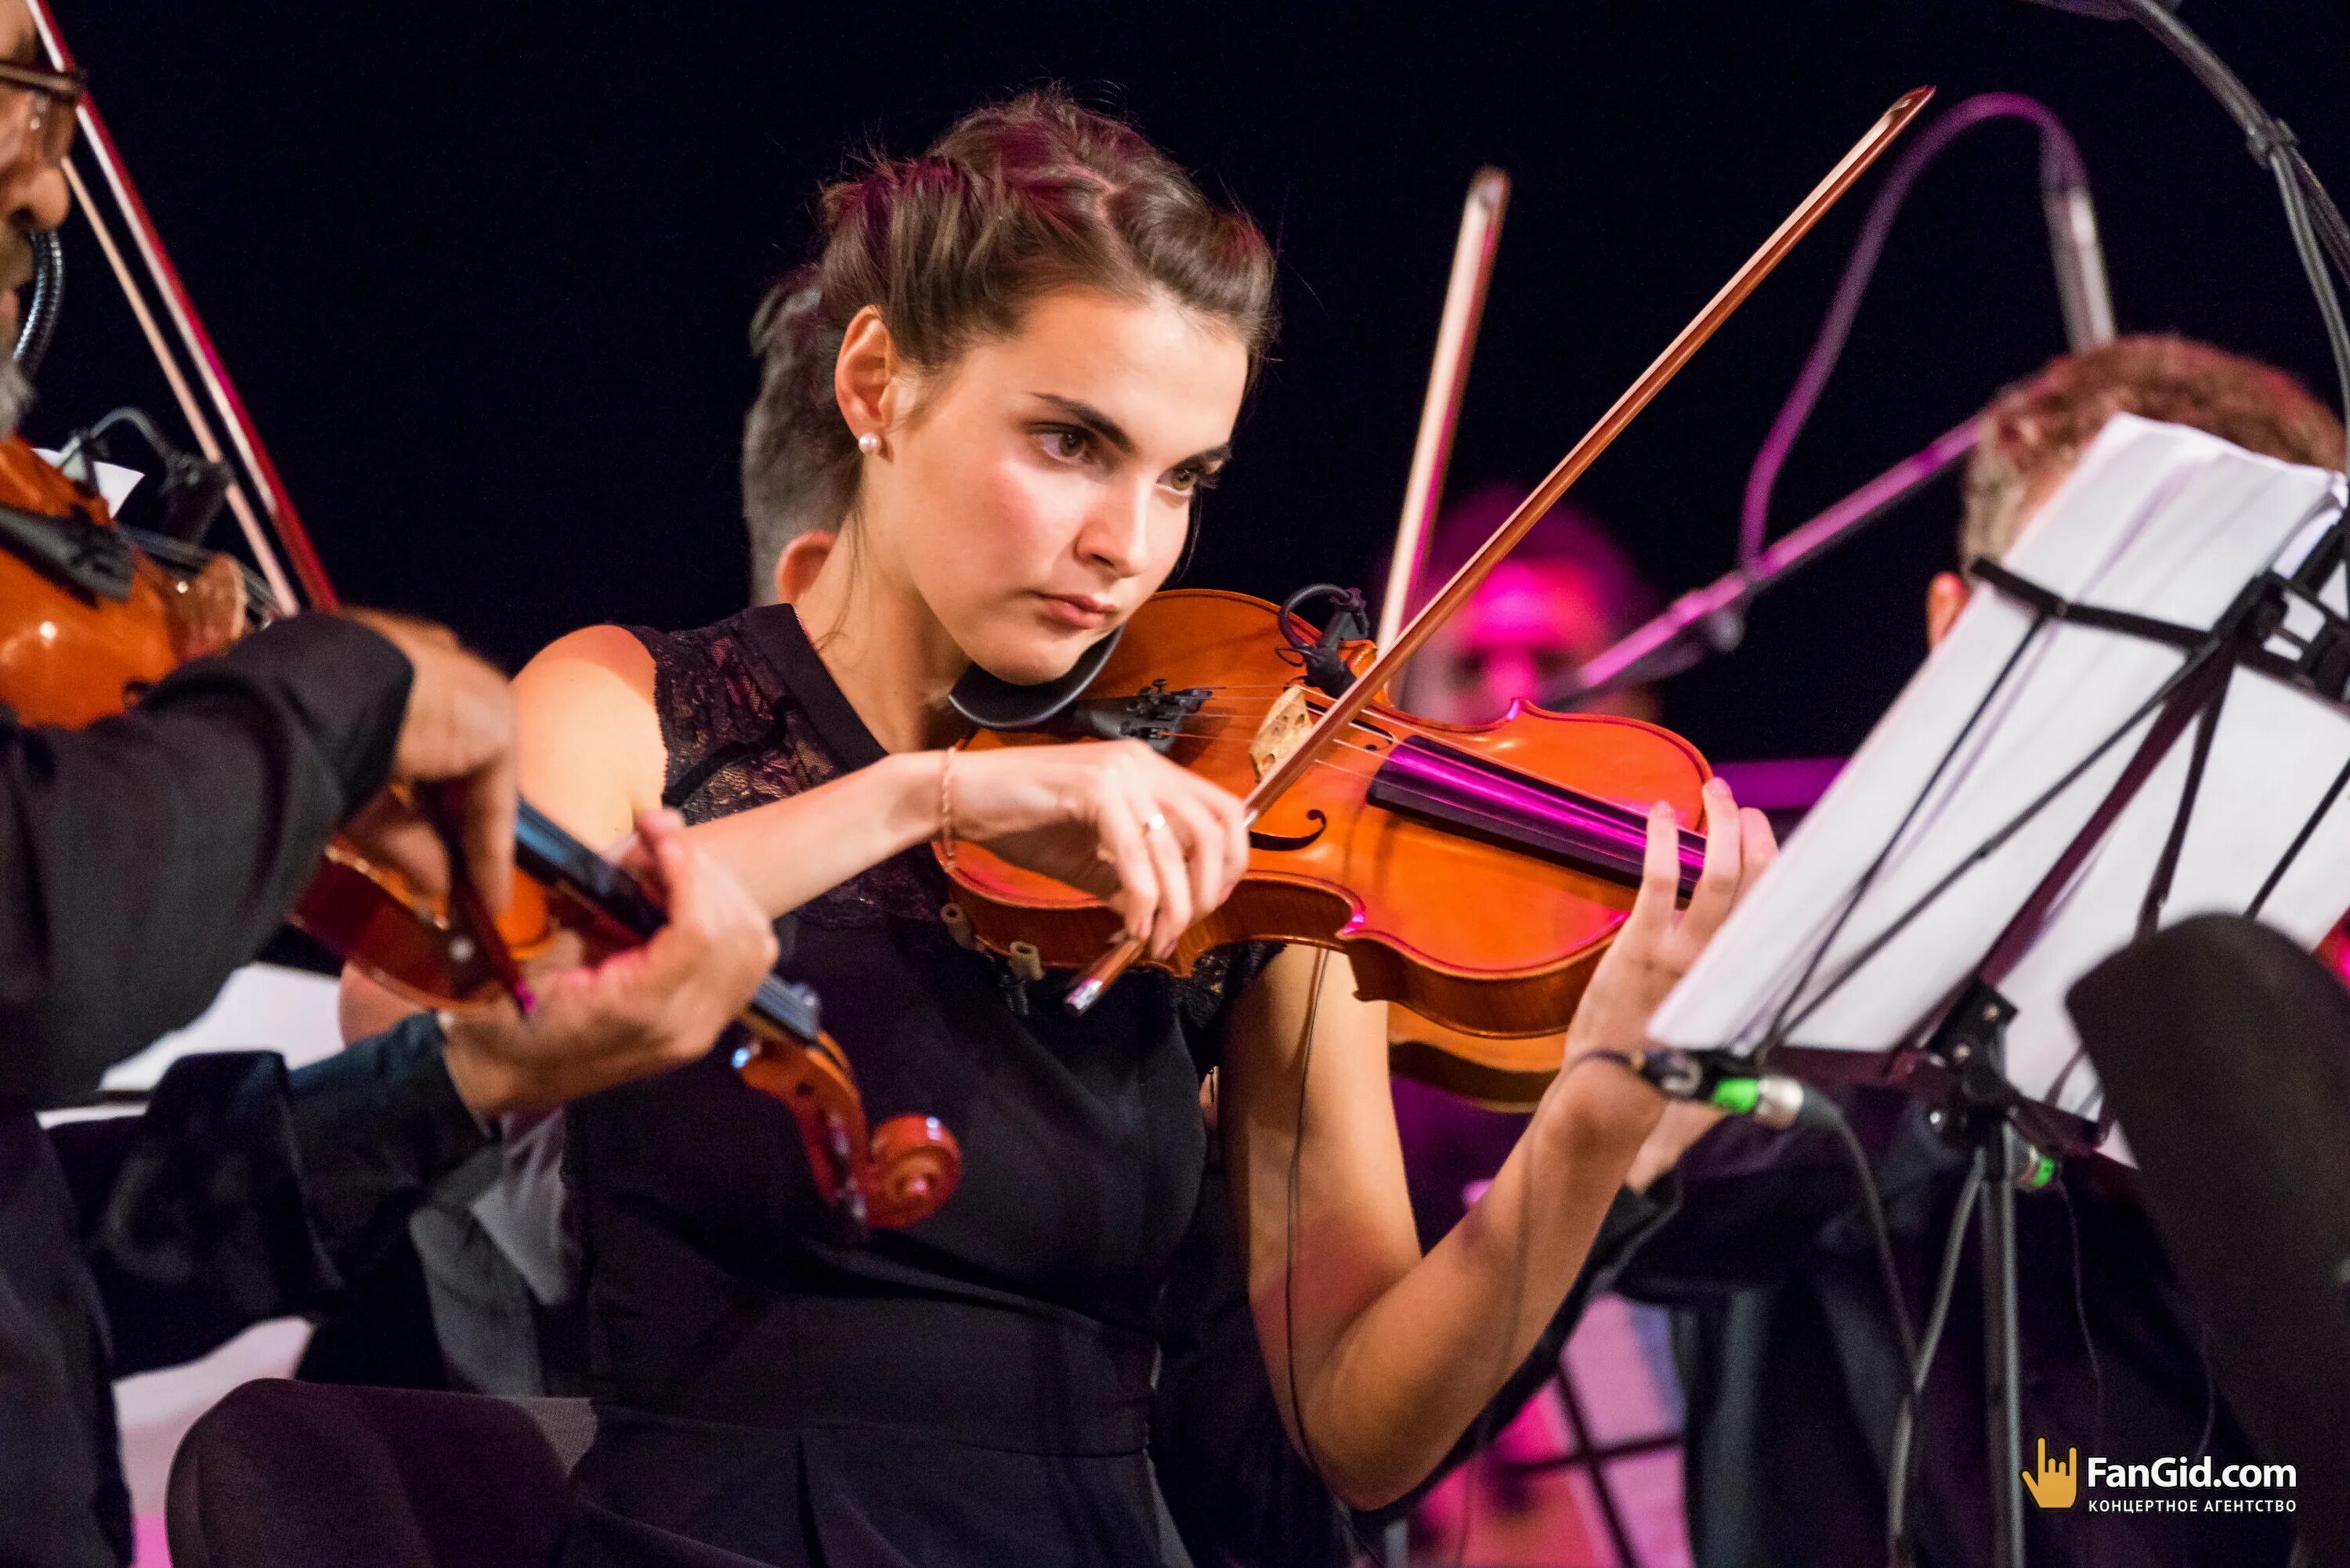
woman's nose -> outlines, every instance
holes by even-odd
[[[1122,578],[1136,576],[1145,569],[1149,561],[1154,494],[1149,490],[1134,494],[1111,487],[1087,517],[1086,530],[1080,541],[1080,553]]]

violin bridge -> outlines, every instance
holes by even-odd
[[[1285,760],[1313,728],[1315,716],[1302,686],[1288,686],[1262,722],[1250,746],[1250,756],[1257,778],[1261,780]]]

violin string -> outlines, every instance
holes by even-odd
[[[1308,767],[1334,769],[1366,781],[1375,778],[1390,759],[1390,751],[1357,741],[1341,740],[1334,742],[1327,753],[1311,761]],[[1629,828],[1645,822],[1645,813],[1638,808],[1551,783],[1548,791],[1562,793],[1571,797],[1577,805]],[[1219,739],[1212,732],[1188,723],[1170,727],[1170,732],[1178,736]],[[1540,786],[1549,782],[1529,777],[1529,783]],[[1357,765],[1356,757],[1371,764],[1367,767]],[[1337,753],[1343,753],[1350,760],[1341,760]]]
[[[1161,728],[1158,733],[1177,738],[1198,738],[1212,742],[1225,738],[1224,732],[1246,713],[1220,709],[1206,710]],[[1378,743],[1347,736],[1332,742],[1330,753],[1345,753],[1372,761],[1374,773],[1388,760],[1395,743],[1392,738],[1367,722],[1356,721],[1353,729],[1379,736]],[[1555,784],[1551,788],[1565,790],[1594,809],[1632,817],[1643,815],[1633,808]],[[1337,765],[1359,776],[1371,776],[1359,769],[1341,763],[1326,754],[1309,766]],[[1529,777],[1532,784],[1547,782]]]
[[[1302,689],[1291,682],[1278,686],[1237,684],[1187,689],[1218,694],[1254,691],[1277,691],[1280,695],[1262,700],[1236,702],[1223,701],[1194,711],[1171,724],[1159,727],[1159,734],[1179,738],[1225,739],[1225,732],[1244,719],[1272,711],[1289,692]],[[1311,761],[1308,767],[1337,769],[1359,779],[1372,779],[1388,761],[1396,741],[1373,721],[1359,718],[1349,722],[1349,731],[1378,737],[1377,743],[1349,735],[1334,741],[1324,754]],[[1631,807],[1569,789],[1578,803],[1601,815],[1621,818],[1627,825],[1644,815]],[[1367,769],[1339,758],[1338,753],[1370,763]]]

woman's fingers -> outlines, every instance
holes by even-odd
[[[1669,931],[1679,883],[1679,829],[1676,816],[1669,804],[1660,801],[1651,806],[1648,818],[1642,878],[1633,907],[1617,938],[1618,944],[1629,942],[1637,949],[1659,943]]]
[[[1121,792],[1105,789],[1097,804],[1094,826],[1097,841],[1097,854],[1117,884],[1105,900],[1119,916],[1128,935],[1141,941],[1150,938],[1160,897],[1157,875],[1139,825]]]
[[[1159,897],[1149,944],[1150,955],[1162,961],[1171,954],[1178,940],[1191,925],[1194,898],[1191,874],[1184,846],[1174,822],[1148,793],[1139,794],[1134,808],[1141,815],[1143,837],[1158,877]]]
[[[1777,856],[1778,850],[1774,833],[1767,816],[1760,809],[1740,808],[1742,876],[1739,895],[1741,899]]]
[[[1677,929],[1686,940],[1701,946],[1727,917],[1742,888],[1742,819],[1727,782],[1717,778],[1708,781],[1704,788],[1706,842],[1703,867],[1690,903]]]
[[[1118,912],[1128,935],[1144,942],[1154,958],[1168,958],[1185,931],[1230,897],[1246,868],[1250,845],[1239,801],[1224,789],[1176,765],[1136,741],[995,750],[972,756],[958,775],[957,806],[962,836],[1008,855],[1015,863],[1086,888]]]
[[[1163,804],[1170,823],[1170,831],[1176,835],[1186,855],[1191,894],[1191,920],[1197,923],[1222,903],[1228,896],[1238,870],[1231,865],[1226,829],[1211,805],[1187,790],[1168,795]]]

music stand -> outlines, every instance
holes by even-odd
[[[1974,564],[1981,587],[1952,628],[1651,1023],[1655,1042],[1756,1070],[1898,1085],[1934,1105],[1987,1163],[1982,1223],[1995,1563],[2022,1561],[2022,1455],[2015,1338],[2013,1198],[2026,1153],[2127,1155],[2061,1000],[2071,982],[2133,938],[2198,912],[2246,911],[2313,947],[2350,899],[2350,805],[2335,810],[2350,777],[2350,622],[2345,619],[2341,475],[2262,459],[2198,431],[2116,415],[2001,563]]]

